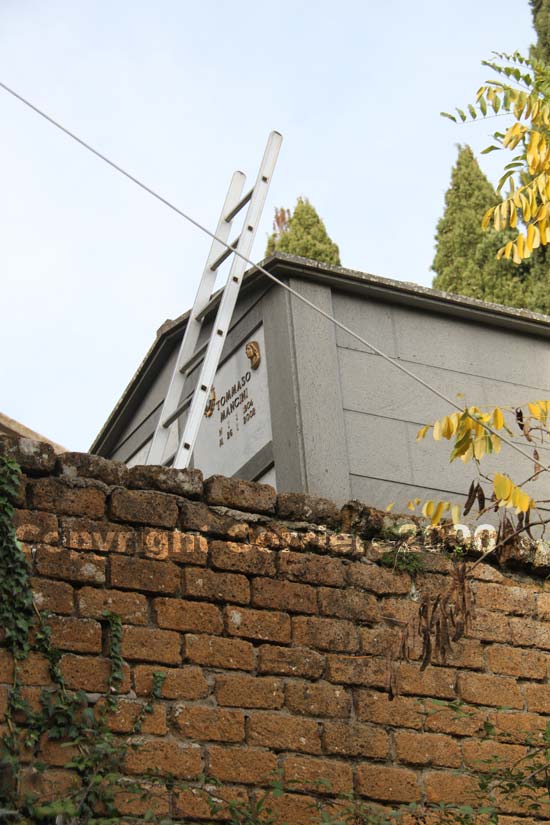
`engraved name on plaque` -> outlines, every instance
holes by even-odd
[[[194,466],[202,470],[205,477],[214,474],[233,475],[271,441],[272,437],[263,328],[259,327],[218,369],[201,425],[194,452]]]

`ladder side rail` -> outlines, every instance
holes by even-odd
[[[179,469],[188,467],[201,423],[210,390],[214,380],[239,292],[242,279],[247,262],[236,254],[233,259],[232,264],[222,296],[207,349],[192,400],[183,434],[172,466]],[[250,257],[255,236],[283,138],[278,132],[272,132],[269,137],[247,212],[236,251],[246,258]]]
[[[181,367],[193,356],[203,323],[197,317],[208,304],[215,287],[216,277],[216,269],[213,265],[226,248],[217,240],[213,239],[192,309],[190,313],[177,357],[174,370],[159,416],[147,458],[147,465],[158,465],[162,463],[169,436],[169,430],[166,421],[178,404],[185,384],[186,375],[181,373]],[[232,224],[234,207],[239,203],[247,177],[239,170],[233,174],[222,209],[215,234],[224,241],[228,240]]]

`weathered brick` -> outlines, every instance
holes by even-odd
[[[340,517],[339,510],[332,500],[301,493],[280,493],[277,497],[277,515],[285,519],[312,522],[329,526],[339,525]]]
[[[397,649],[401,635],[401,629],[397,626],[390,626],[382,624],[377,624],[373,627],[360,627],[359,631],[361,647],[361,652],[373,656],[386,655],[390,649]]]
[[[252,670],[254,665],[253,647],[250,643],[236,639],[228,639],[205,635],[197,635],[187,634],[185,638],[185,649],[186,657],[192,662],[210,667],[217,667],[229,669]]]
[[[228,478],[218,475],[214,475],[206,480],[204,487],[205,498],[208,503],[214,505],[222,505],[230,508],[257,513],[274,513],[277,497],[275,490],[269,485],[246,481],[235,478]]]
[[[288,683],[286,690],[286,705],[294,713],[310,716],[337,717],[346,718],[349,714],[351,706],[351,697],[348,691],[344,688],[325,682],[310,683],[296,680]]]
[[[545,679],[547,674],[546,655],[535,651],[518,649],[510,646],[493,645],[488,649],[487,658],[489,669],[495,673],[516,676],[526,679]]]
[[[153,528],[146,528],[143,533],[143,546],[145,556],[161,560],[169,559],[174,562],[197,565],[206,565],[208,553],[208,543],[204,537],[189,533],[185,533],[178,530],[160,530]]]
[[[548,630],[548,626],[546,622],[540,622],[523,618],[510,618],[511,640],[514,645],[530,647],[536,647],[545,650],[550,650],[550,634]]]
[[[456,681],[457,671],[440,667],[428,667],[425,671],[421,671],[419,665],[403,663],[399,667],[399,685],[402,693],[448,699],[456,698]],[[475,674],[470,675],[475,679]]]
[[[479,734],[484,734],[484,726],[487,719],[487,710],[467,705],[461,705],[459,713],[454,707],[433,702],[428,699],[425,703],[426,715],[425,729],[433,732],[450,734],[454,736],[475,736]]]
[[[18,668],[20,681],[22,685],[44,686],[49,685],[51,681],[48,659],[40,653],[31,652],[25,659],[20,662]],[[9,683],[13,683],[13,659],[10,653],[5,649],[0,648],[0,682]]]
[[[206,784],[203,789],[190,787],[175,791],[174,796],[175,813],[177,817],[185,817],[186,821],[204,820],[213,821],[229,819],[230,815],[228,804],[222,804],[231,802],[243,805],[248,804],[248,794],[242,789],[234,786],[226,787],[210,784]],[[211,802],[215,802],[216,808],[212,809]]]
[[[377,727],[356,722],[352,723],[340,721],[326,721],[323,727],[323,748],[325,753],[330,754],[352,757],[358,756],[377,759],[384,759],[388,757],[389,747],[389,738],[386,732]]]
[[[318,725],[314,720],[301,720],[279,714],[255,713],[250,716],[248,723],[248,735],[247,740],[250,745],[255,745],[269,748],[273,750],[290,751],[295,751],[304,753],[321,754],[321,743]]]
[[[294,617],[292,621],[294,642],[303,646],[332,651],[357,651],[360,645],[357,627],[349,621],[325,618],[307,617]]]
[[[111,517],[119,521],[150,525],[160,527],[176,527],[179,515],[179,511],[175,497],[167,494],[153,491],[146,491],[117,489],[111,494],[110,509]]]
[[[509,618],[501,613],[491,612],[481,609],[476,609],[466,634],[469,637],[486,641],[509,643],[511,638],[510,622]]]
[[[202,671],[199,667],[190,666],[175,668],[167,668],[156,665],[139,665],[133,668],[135,692],[141,696],[150,696],[153,688],[153,675],[160,672],[164,677],[161,692],[162,697],[168,699],[174,699],[193,700],[205,698],[208,694],[210,689]]]
[[[76,477],[97,479],[110,486],[125,485],[128,479],[128,468],[122,462],[106,459],[100,456],[87,453],[67,452],[58,456],[56,466],[58,473],[69,478],[76,478]]]
[[[345,582],[345,566],[341,560],[308,553],[298,553],[286,550],[282,550],[279,555],[279,570],[281,575],[289,580],[314,584],[322,584],[332,586],[343,586]]]
[[[207,749],[207,771],[208,775],[220,781],[239,782],[245,784],[268,784],[271,780],[277,765],[276,756],[263,750],[246,747],[224,748],[220,746],[212,746]]]
[[[272,550],[250,544],[245,544],[233,542],[210,541],[211,562],[214,568],[264,576],[273,576],[276,572],[275,556]]]
[[[176,728],[187,738],[197,741],[243,742],[245,733],[244,724],[244,715],[242,711],[205,707],[179,705],[174,710],[174,720]]]
[[[64,546],[74,549],[99,553],[110,553],[133,554],[139,552],[140,546],[139,534],[131,527],[110,522],[96,521],[86,518],[62,518],[61,523],[61,535]]]
[[[322,674],[325,666],[325,657],[315,651],[300,647],[285,648],[268,645],[262,645],[258,650],[258,672],[318,679]]]
[[[51,617],[48,622],[52,631],[52,644],[59,649],[85,653],[102,653],[102,630],[99,622],[89,619],[80,619],[69,617]]]
[[[60,664],[62,674],[68,688],[96,693],[106,693],[109,688],[109,679],[111,672],[111,664],[109,659],[103,658],[77,655],[70,653],[62,656]],[[127,693],[130,686],[130,673],[128,665],[124,664],[122,670],[123,680],[117,692],[121,693]]]
[[[125,659],[158,662],[165,664],[179,664],[182,658],[181,653],[181,638],[178,633],[167,630],[157,630],[134,626],[122,626],[122,654]]]
[[[57,613],[70,615],[73,611],[74,607],[74,592],[72,587],[67,583],[40,578],[31,578],[31,586],[33,591],[35,603],[39,610],[45,610]]]
[[[111,585],[130,590],[142,590],[148,592],[173,594],[178,592],[180,588],[179,580],[180,574],[179,570],[175,564],[168,562],[119,556],[112,556],[111,561]]]
[[[327,551],[331,554],[347,557],[360,557],[365,555],[366,551],[365,542],[355,534],[341,533],[339,534],[332,534],[328,536]]]
[[[104,515],[106,497],[104,491],[93,486],[77,486],[73,483],[60,478],[41,478],[30,481],[28,489],[33,508],[53,512],[57,514],[74,515],[80,515],[92,518],[100,518]]]
[[[490,610],[500,611],[511,614],[530,615],[535,612],[535,600],[536,592],[525,587],[504,585],[487,582],[476,582],[473,587],[476,603],[479,608]]]
[[[539,592],[537,595],[537,614],[539,618],[546,621],[550,620],[550,592]]]
[[[79,777],[73,771],[62,769],[47,769],[42,772],[37,771],[34,765],[21,771],[21,778],[20,791],[23,798],[30,795],[42,802],[51,802],[70,795],[76,791],[80,783]]]
[[[444,803],[452,803],[462,805],[479,803],[479,785],[477,780],[474,776],[448,771],[430,771],[425,774],[425,787],[428,801],[435,804]]]
[[[382,766],[371,764],[360,764],[357,768],[356,780],[358,793],[371,799],[390,802],[415,802],[421,797],[416,774],[412,771],[407,769]]]
[[[183,570],[185,594],[208,600],[246,604],[250,603],[250,588],[248,580],[243,575],[231,573],[217,573],[210,570],[191,568]]]
[[[460,766],[462,762],[461,745],[454,739],[449,736],[426,733],[419,733],[411,731],[397,731],[395,735],[395,749],[397,761],[404,763],[423,766],[430,765],[455,768]]]
[[[319,588],[319,597],[320,612],[325,615],[357,621],[375,622],[379,617],[378,604],[376,598],[370,594],[357,589],[349,588],[344,589],[336,588]]]
[[[388,694],[369,690],[359,690],[355,695],[356,714],[359,721],[373,722],[377,724],[418,729],[422,728],[422,705],[417,699],[398,696],[390,701]]]
[[[133,489],[154,490],[166,493],[170,493],[187,498],[201,498],[203,491],[203,479],[202,472],[197,469],[180,469],[146,465],[135,465],[128,470],[128,487]]]
[[[180,500],[180,526],[185,530],[192,530],[211,535],[237,540],[247,541],[249,537],[249,524],[229,516],[216,513],[203,503]]]
[[[526,755],[527,747],[518,745],[501,743],[489,740],[470,739],[465,741],[463,745],[464,761],[465,765],[481,773],[492,772],[496,769],[510,768]]]
[[[284,702],[284,690],[282,680],[276,678],[260,677],[245,675],[220,675],[216,677],[215,694],[218,705],[248,708],[254,708],[277,709],[282,707]]]
[[[319,800],[310,795],[285,793],[269,799],[269,807],[276,822],[285,825],[311,825],[319,820],[314,818]],[[336,806],[327,804],[322,809],[328,814],[333,811],[336,815]],[[335,817],[335,820],[339,822],[344,820]]]
[[[56,457],[54,450],[51,444],[35,440],[1,434],[0,439],[0,454],[15,461],[27,475],[46,475],[53,471],[55,465]]]
[[[289,756],[284,760],[283,769],[284,780],[295,790],[309,790],[318,793],[327,793],[331,794],[348,793],[353,790],[353,775],[351,765],[344,762],[300,756]]]
[[[96,705],[97,712],[103,714],[110,730],[116,733],[132,733],[137,721],[141,716],[141,734],[166,735],[167,731],[166,706],[159,702],[154,702],[148,710],[144,711],[145,703],[133,700],[119,698],[112,708],[105,699],[100,699]]]
[[[221,610],[217,606],[204,602],[197,602],[179,599],[157,598],[153,600],[153,609],[156,617],[156,621],[159,627],[183,631],[193,631],[215,634],[223,632],[223,623]]]
[[[379,595],[404,594],[408,594],[411,587],[411,580],[409,574],[388,569],[364,560],[365,561],[355,562],[348,567],[348,582],[352,585],[368,590]]]
[[[8,708],[8,687],[0,687],[0,723],[4,722],[6,717],[6,713]]]
[[[144,739],[140,737],[133,740],[138,747],[129,749],[125,757],[124,768],[129,774],[150,774],[152,767],[155,773],[164,776],[172,776],[178,779],[190,779],[195,778],[202,772],[202,761],[200,748],[192,746],[185,746],[175,741],[164,739]]]
[[[247,609],[239,607],[226,607],[224,611],[225,623],[228,633],[232,635],[265,641],[282,642],[291,642],[291,621],[289,616],[282,612]]]
[[[332,682],[381,688],[388,688],[389,678],[387,660],[361,655],[357,656],[345,655],[328,655],[327,660],[327,679]]]
[[[505,706],[513,708],[523,708],[523,700],[519,686],[515,680],[510,678],[471,673],[461,673],[458,680],[460,697],[465,701],[474,704],[493,706]]]
[[[170,793],[164,784],[141,780],[139,781],[140,793],[136,794],[135,790],[126,791],[122,790],[123,785],[115,792],[114,801],[117,812],[123,816],[140,817],[155,815],[157,817],[166,817],[170,812]]]
[[[317,594],[315,588],[308,585],[265,578],[255,578],[252,584],[252,603],[258,607],[282,609],[292,612],[311,614],[317,613]]]
[[[114,613],[125,623],[143,625],[148,622],[148,610],[146,597],[141,594],[110,589],[101,589],[89,587],[83,587],[77,594],[78,609],[81,616],[92,618],[102,618],[106,612]]]
[[[485,670],[484,647],[480,641],[471,639],[461,639],[453,643],[451,649],[447,654],[443,663],[439,657],[434,656],[434,664],[440,663],[454,667]]]
[[[71,581],[100,584],[104,583],[106,579],[106,559],[91,553],[79,553],[69,550],[42,545],[37,548],[35,558],[37,571],[41,575],[57,579],[65,579]]]
[[[46,544],[56,544],[59,538],[58,523],[57,515],[50,513],[40,511],[36,512],[28,510],[15,509],[13,521],[16,531],[16,536],[18,540],[31,543],[38,542]]]
[[[550,685],[544,684],[540,684],[524,683],[523,689],[527,704],[527,709],[532,712],[550,715]],[[509,704],[504,701],[498,704],[505,706]]]
[[[540,716],[534,713],[515,712],[503,711],[496,711],[489,714],[489,723],[494,727],[496,737],[501,740],[523,744],[530,740],[535,740],[545,729],[547,720]]]

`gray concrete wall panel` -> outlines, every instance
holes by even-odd
[[[294,353],[299,394],[299,407],[306,465],[306,491],[318,495],[331,497],[338,501],[349,499],[350,485],[343,417],[343,404],[341,394],[335,328],[333,324],[292,296],[291,300]],[[329,314],[333,312],[331,291],[329,287],[290,278],[290,286]]]

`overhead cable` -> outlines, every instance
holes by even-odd
[[[394,367],[460,412],[464,412],[463,408],[454,400],[404,366],[399,360],[393,358],[301,294],[282,281],[266,269],[235,249],[230,244],[218,237],[213,232],[116,163],[110,159],[10,87],[0,81],[0,87],[93,154],[171,210],[229,250],[283,289],[372,351]],[[482,426],[489,434],[497,436],[505,444],[532,463],[533,456],[485,423],[468,413],[472,419]],[[550,466],[543,466],[544,471],[550,471]]]

